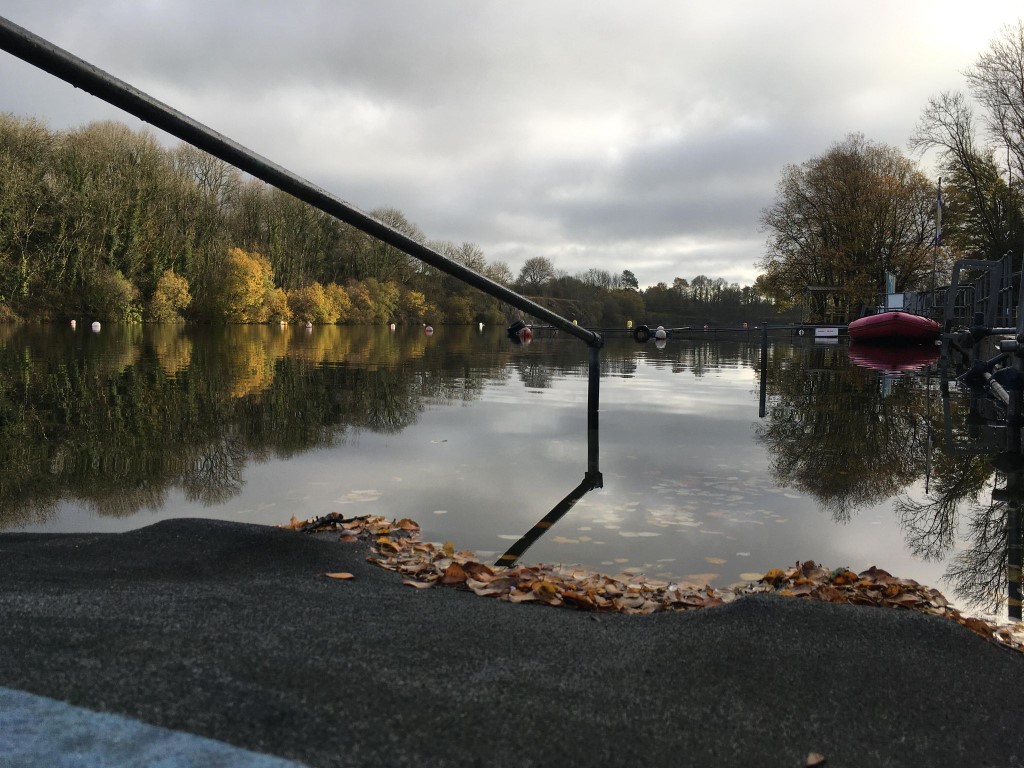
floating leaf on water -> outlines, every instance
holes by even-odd
[[[696,574],[690,574],[685,576],[684,579],[688,582],[693,584],[704,585],[709,584],[721,575],[717,573],[700,573]]]
[[[353,574],[348,572],[330,572],[323,575],[331,579],[344,580],[349,580],[355,578]]]
[[[740,578],[747,581],[760,581],[765,574],[758,572],[745,572],[740,574]]]
[[[727,560],[719,557],[705,557],[704,560],[711,564],[719,565],[727,563]]]

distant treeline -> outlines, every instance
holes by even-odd
[[[121,123],[103,122],[68,131],[53,131],[37,120],[0,113],[0,318],[67,319],[261,322],[291,320],[325,323],[379,324],[388,322],[501,323],[513,316],[509,308],[486,295],[185,143],[168,149],[146,131],[135,132]],[[527,261],[517,278],[503,261],[489,262],[476,244],[428,241],[424,233],[398,210],[383,207],[370,213],[399,231],[587,326],[617,326],[659,318],[665,324],[690,318],[698,322],[769,316],[774,307],[753,289],[702,276],[640,291],[635,276],[627,270],[615,275],[598,269],[570,277],[541,256]]]

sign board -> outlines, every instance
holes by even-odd
[[[886,297],[886,310],[896,310],[904,308],[904,300],[905,294],[901,293],[889,293]]]
[[[817,327],[815,330],[815,338],[838,338],[839,334],[839,327]]]

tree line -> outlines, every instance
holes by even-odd
[[[102,122],[67,131],[53,131],[38,120],[0,113],[0,318],[62,319],[79,317],[119,321],[173,321],[182,319],[250,323],[296,320],[317,323],[502,323],[515,314],[500,302],[187,144],[163,147],[148,130],[135,131],[118,122]],[[370,214],[397,230],[503,285],[513,287],[553,310],[588,326],[623,326],[628,319],[644,322],[649,310],[670,310],[661,284],[644,293],[629,270],[616,274],[596,269],[570,276],[543,256],[527,260],[516,277],[504,261],[489,262],[477,244],[431,240],[398,209],[381,207]],[[676,279],[688,288],[672,295],[690,303],[721,304],[722,290],[691,289],[687,280]],[[710,279],[702,276],[691,282],[700,287]]]
[[[813,319],[842,315],[852,319],[878,304],[888,274],[894,277],[896,291],[927,291],[947,284],[952,263],[961,258],[997,260],[1011,253],[1018,269],[1024,252],[1024,77],[1024,21],[1005,27],[965,74],[969,93],[949,91],[930,98],[907,145],[912,152],[937,152],[941,181],[927,178],[916,162],[894,147],[874,142],[854,132],[823,154],[782,170],[775,202],[762,212],[761,223],[768,236],[766,252],[758,266],[763,270],[754,287],[784,306],[804,303]]]

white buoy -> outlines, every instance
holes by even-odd
[[[431,325],[430,327],[429,325],[424,328],[426,336],[431,336],[434,330]]]
[[[482,331],[484,327],[484,323],[480,322],[478,324],[478,330],[481,331]]]
[[[96,321],[92,322],[91,327],[92,331],[97,332],[101,331],[101,325],[99,321]]]
[[[391,331],[395,331],[396,329],[396,324],[393,322],[389,324],[389,328]]]
[[[656,340],[663,341],[667,338],[667,332],[661,326],[655,331],[655,336]]]
[[[305,327],[307,330],[311,330],[313,326],[310,320],[305,323]]]
[[[76,327],[76,320],[72,319],[70,322],[70,325],[72,329],[75,329]]]

